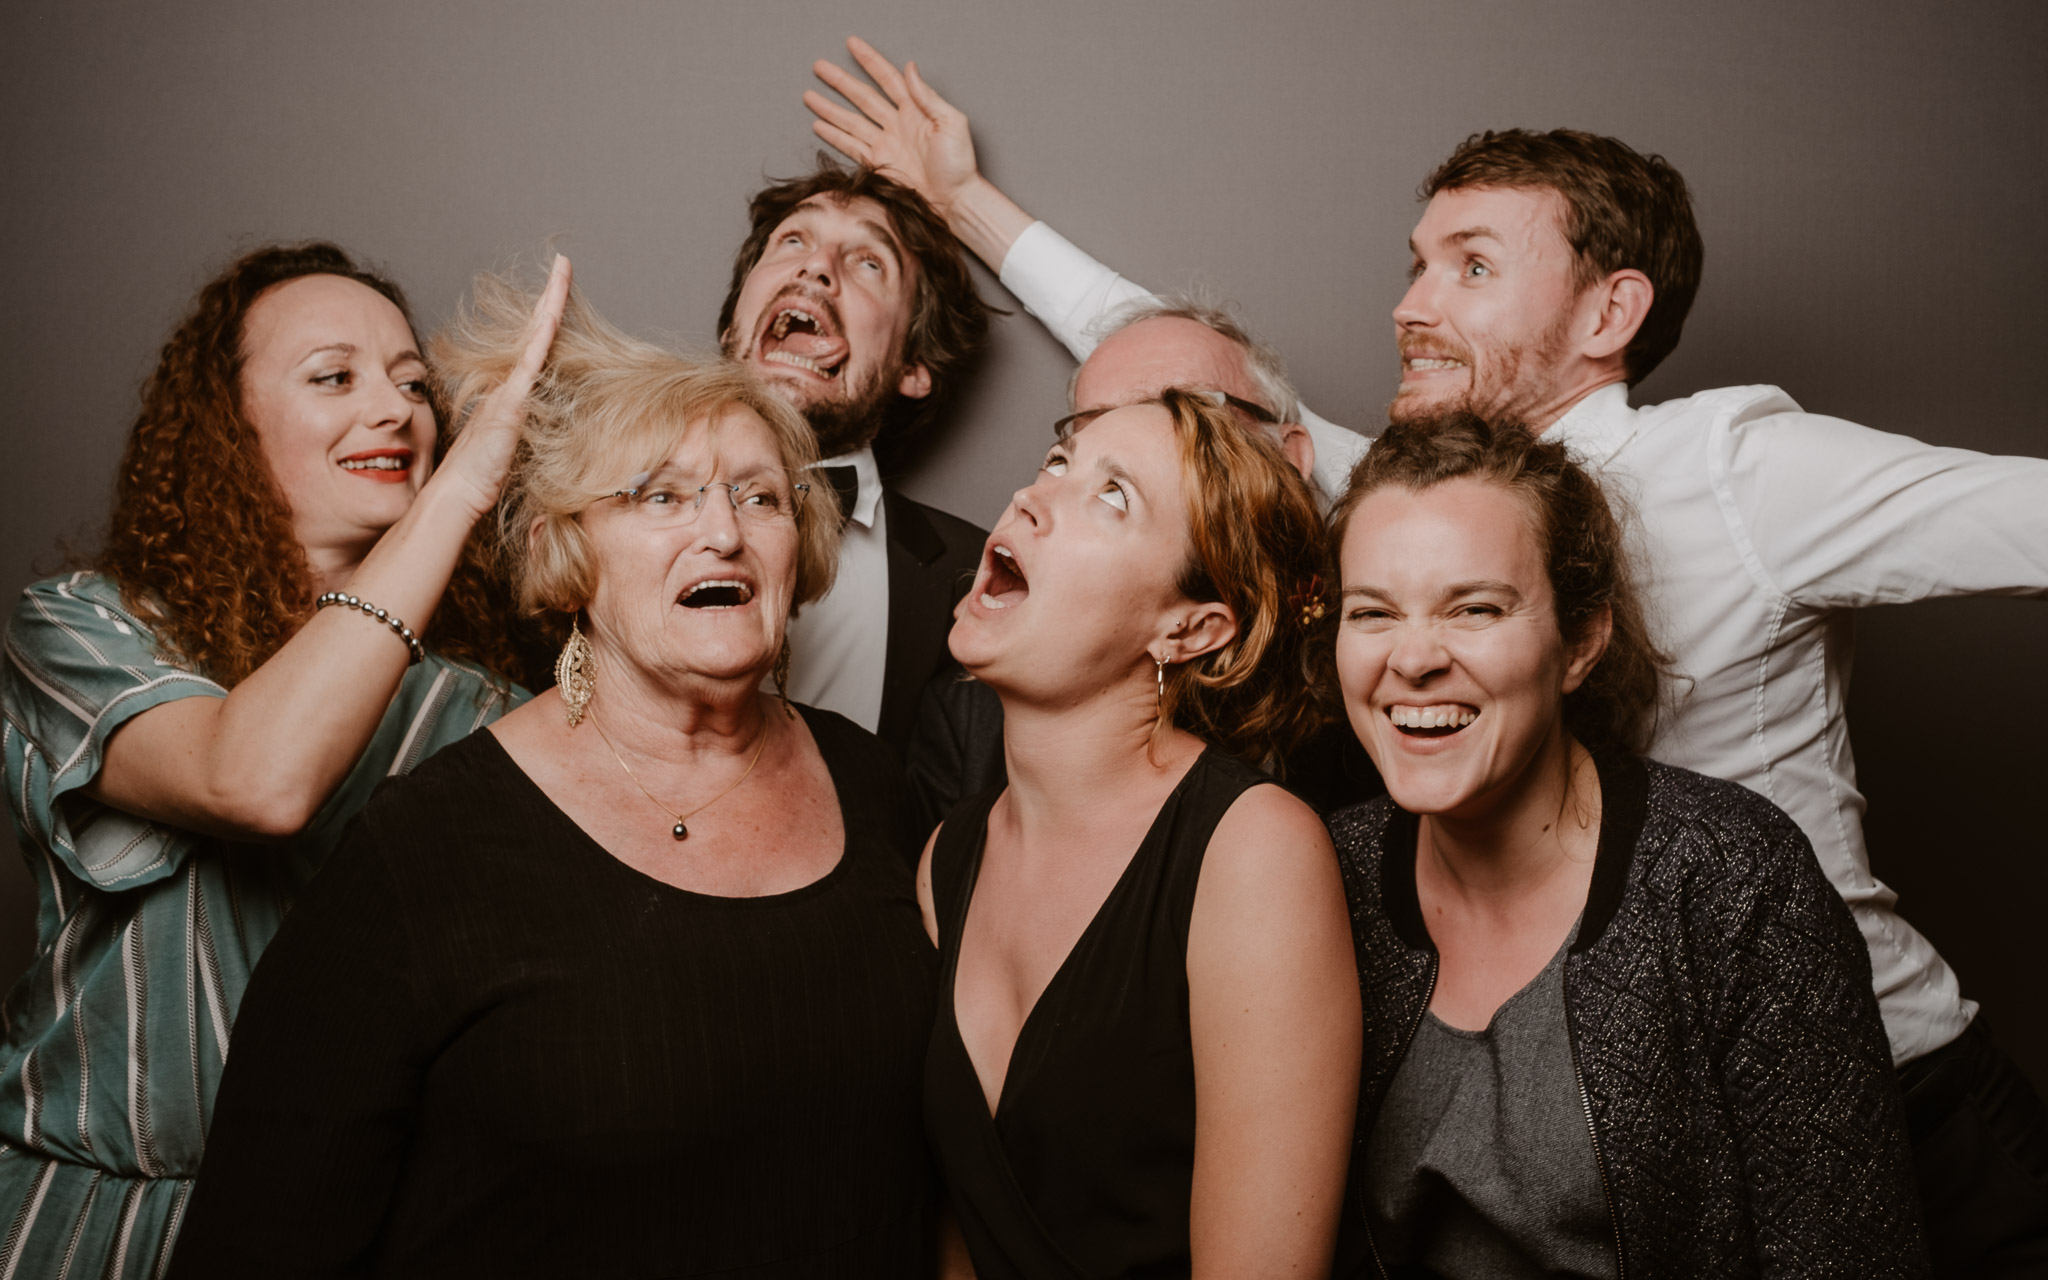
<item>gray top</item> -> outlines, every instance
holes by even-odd
[[[1446,1277],[1617,1277],[1613,1230],[1571,1055],[1564,1004],[1563,961],[1578,925],[1539,974],[1501,1005],[1484,1031],[1453,1029],[1427,1011],[1390,1085],[1367,1147],[1366,1196],[1374,1240],[1385,1265],[1420,1264]]]

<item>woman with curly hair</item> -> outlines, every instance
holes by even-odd
[[[473,524],[494,506],[516,444],[521,404],[547,351],[569,282],[563,260],[530,324],[524,358],[450,443],[440,433],[423,356],[399,290],[326,243],[254,250],[209,282],[164,348],[123,453],[109,535],[92,568],[32,585],[12,613],[0,673],[7,797],[38,893],[38,953],[6,1001],[0,1083],[0,1276],[159,1275],[196,1171],[235,1015],[251,970],[290,902],[379,781],[497,717],[514,702],[505,620],[470,541]]]
[[[1098,1275],[1262,1276],[1327,1274],[1336,1236],[1355,1102],[1361,1012],[1341,882],[1328,837],[1311,810],[1259,772],[1311,728],[1303,613],[1321,536],[1314,498],[1274,446],[1197,392],[1166,390],[1158,400],[1067,419],[1036,480],[1013,496],[950,636],[954,656],[1002,699],[1007,784],[957,806],[928,845],[918,884],[928,930],[940,948],[939,1015],[926,1061],[925,1126],[945,1176],[957,1237],[948,1240],[946,1274],[999,1278]]]

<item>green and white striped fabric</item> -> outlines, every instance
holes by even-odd
[[[168,1258],[249,974],[290,903],[383,777],[408,771],[433,751],[486,725],[525,697],[474,669],[436,657],[410,669],[361,759],[306,831],[284,845],[241,845],[158,824],[105,806],[79,792],[98,772],[109,735],[132,716],[180,697],[226,697],[222,686],[160,658],[146,627],[124,608],[115,583],[96,574],[80,573],[36,583],[25,591],[9,622],[0,674],[5,781],[16,834],[38,892],[38,948],[32,965],[0,1008],[0,1279],[153,1276]]]

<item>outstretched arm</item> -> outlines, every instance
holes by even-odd
[[[1361,1046],[1361,1001],[1344,891],[1328,834],[1307,807],[1275,785],[1246,791],[1219,823],[1205,855],[1191,921],[1187,962],[1196,1087],[1196,1139],[1191,1231],[1195,1277],[1311,1276],[1329,1273],[1353,1137]]]
[[[319,610],[284,646],[225,697],[187,697],[142,711],[109,738],[103,766],[85,791],[108,806],[176,827],[243,840],[284,839],[304,828],[349,773],[380,722],[408,666],[408,648],[384,626],[349,608]],[[404,516],[382,536],[349,581],[347,590],[423,633],[477,520],[495,505],[519,437],[525,399],[545,362],[571,284],[568,261],[558,256],[546,290],[529,323],[525,352],[504,384],[483,400]]]

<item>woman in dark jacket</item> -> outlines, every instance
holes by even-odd
[[[1354,1183],[1381,1273],[1397,1276],[1895,1276],[1927,1273],[1900,1103],[1860,936],[1795,824],[1761,795],[1635,755],[1653,721],[1662,667],[1629,582],[1621,531],[1597,484],[1555,443],[1464,417],[1389,429],[1357,472],[1333,524],[1342,597],[1334,659],[1348,717],[1386,779],[1391,794],[1330,819],[1351,900],[1367,1017]]]

